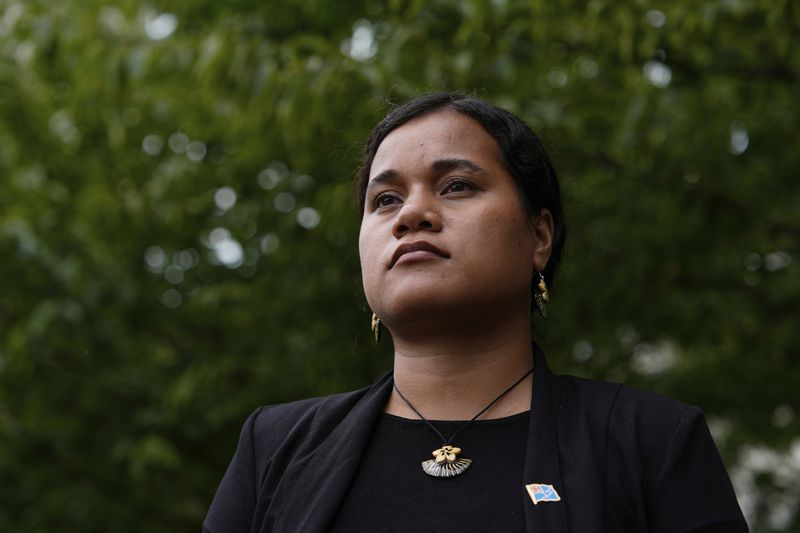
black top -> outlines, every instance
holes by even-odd
[[[431,452],[441,446],[440,438],[421,420],[411,420],[385,414],[379,418],[352,483],[347,492],[331,531],[337,533],[361,531],[380,532],[427,532],[500,531],[512,533],[525,531],[525,521],[521,495],[525,494],[522,471],[528,435],[529,411],[506,418],[475,421],[450,444],[462,448],[460,457],[474,461],[466,471],[454,478],[435,478],[425,473],[419,463],[432,458]],[[434,426],[448,438],[465,422],[433,421]]]
[[[730,482],[700,410],[654,394],[621,385],[552,374],[539,347],[534,345],[535,369],[525,457],[521,470],[524,484],[556,490],[561,499],[545,498],[535,505],[525,492],[519,495],[527,531],[535,533],[735,533],[748,531]],[[357,391],[259,408],[245,422],[235,454],[221,482],[203,526],[206,533],[321,533],[329,531],[346,497],[392,391],[392,375],[388,375],[371,387]],[[478,468],[480,458],[465,445],[463,455],[476,461],[473,468]]]

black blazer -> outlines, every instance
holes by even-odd
[[[535,346],[535,369],[528,443],[524,469],[525,483],[552,484],[562,501],[533,503],[523,486],[519,487],[528,532],[629,532],[748,532],[727,474],[700,409],[627,386],[552,374],[540,350]],[[362,390],[257,409],[246,421],[235,453],[208,512],[203,529],[206,533],[324,532],[328,529],[355,473],[373,427],[392,391],[391,373],[372,386]]]

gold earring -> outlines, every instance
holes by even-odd
[[[373,312],[371,320],[371,328],[374,334],[375,342],[378,343],[381,337],[381,322],[377,315]]]
[[[534,294],[534,298],[537,310],[542,317],[547,317],[547,306],[549,302],[549,292],[543,276],[541,272],[539,272],[539,281],[537,287],[537,289]]]

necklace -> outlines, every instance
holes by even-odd
[[[463,450],[451,444],[455,437],[498,401],[518,385],[533,372],[532,368],[487,405],[479,412],[455,431],[448,440],[429,420],[424,417],[402,393],[394,382],[394,389],[411,410],[441,438],[443,445],[432,452],[434,458],[421,462],[423,471],[430,476],[442,478],[454,477],[464,472],[472,463],[471,459],[457,457]]]

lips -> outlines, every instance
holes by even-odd
[[[419,241],[405,244],[398,246],[393,255],[390,262],[389,268],[392,268],[402,256],[416,252],[427,252],[435,254],[443,258],[449,258],[448,254],[435,246],[425,241]]]

